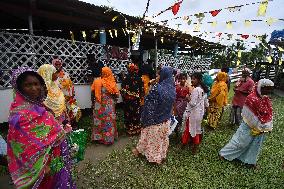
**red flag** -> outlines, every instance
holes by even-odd
[[[221,10],[213,10],[215,11],[210,11],[211,15],[214,17],[218,15]]]
[[[216,35],[219,37],[223,34],[221,32]]]
[[[175,16],[178,12],[180,7],[180,3],[182,2],[177,2],[179,3],[175,3],[172,7],[172,11]]]
[[[249,35],[246,35],[242,34],[241,37],[245,39],[248,39],[249,37]]]

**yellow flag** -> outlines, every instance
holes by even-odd
[[[263,0],[265,1],[261,2],[259,7],[258,10],[257,16],[265,16],[267,9],[268,4],[268,0]]]
[[[94,39],[95,39],[98,33],[96,30],[92,35],[91,37]]]
[[[120,16],[118,14],[116,17],[115,15],[112,19],[112,23],[113,22]]]
[[[73,44],[75,40],[74,39],[74,34],[71,30],[70,32],[70,36],[72,41]]]
[[[161,37],[161,42],[164,43],[164,39],[165,38]]]
[[[227,21],[229,22],[226,22],[227,29],[232,29],[233,27],[232,21]]]
[[[250,27],[251,25],[251,21],[249,20],[245,20],[245,24],[244,22],[245,26],[246,27]]]
[[[113,38],[112,30],[109,30],[109,35],[110,33],[111,38]]]
[[[276,19],[271,17],[267,19],[266,22],[269,26],[270,26],[278,20]]]
[[[270,55],[268,58],[267,56],[267,61],[270,63],[272,63],[272,57]]]
[[[200,29],[200,23],[196,23],[198,24],[194,24],[194,31],[198,31],[199,33]]]
[[[279,63],[279,65],[282,65],[282,60],[280,58]]]
[[[278,48],[280,52],[284,52],[284,49],[283,48],[278,46]]]
[[[86,32],[84,31],[82,31],[82,35],[85,40],[86,40]]]
[[[242,56],[242,52],[240,51],[238,51],[238,57],[240,58]]]
[[[212,27],[216,27],[217,25],[217,21],[213,21],[211,24]]]
[[[239,66],[241,62],[240,60],[237,60],[237,66]]]

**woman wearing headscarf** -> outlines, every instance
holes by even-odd
[[[94,94],[94,105],[93,110],[94,124],[92,134],[92,140],[97,141],[103,144],[109,145],[114,143],[114,139],[118,136],[116,125],[115,101],[118,97],[119,93],[115,79],[111,70],[109,67],[102,67],[102,74],[100,78],[95,79],[91,87],[91,89]]]
[[[256,167],[257,160],[261,150],[261,148],[266,136],[266,133],[272,131],[273,125],[273,111],[272,104],[270,99],[267,95],[271,93],[273,89],[274,84],[271,80],[267,79],[261,79],[257,84],[257,86],[251,94],[247,96],[245,103],[242,110],[242,114],[243,120],[240,126],[229,142],[219,153],[221,157],[231,161],[235,159],[238,159],[244,163],[251,165]]]
[[[55,118],[61,123],[68,119],[67,115],[66,114],[66,107],[65,98],[63,93],[55,81],[57,80],[58,74],[56,73],[56,69],[53,65],[45,64],[41,66],[40,66],[38,70],[39,75],[44,79],[47,91],[47,96],[44,102],[45,106],[53,111]]]
[[[207,87],[209,89],[207,95],[208,96],[210,96],[210,91],[212,86],[214,82],[212,78],[208,73],[204,73],[203,76],[202,81],[203,79],[203,82]]]
[[[52,65],[56,68],[58,77],[56,81],[55,82],[59,87],[63,93],[65,98],[68,119],[70,120],[72,126],[73,125],[79,120],[81,116],[81,112],[79,106],[78,108],[77,102],[75,98],[75,92],[73,83],[70,78],[69,74],[63,69],[63,65],[62,60],[61,60],[57,58],[52,60]]]
[[[145,155],[148,161],[154,163],[161,164],[163,160],[165,160],[169,144],[169,138],[170,126],[173,107],[176,95],[175,86],[174,87],[173,69],[170,67],[163,67],[160,74],[159,82],[154,86],[146,97],[145,102],[141,116],[143,127],[139,141],[136,147],[133,151],[134,155],[137,156],[141,154]]]
[[[232,102],[232,107],[231,111],[230,120],[231,124],[235,124],[239,125],[241,122],[241,112],[245,102],[247,96],[252,92],[254,85],[254,81],[251,79],[250,74],[250,70],[246,69],[242,71],[242,77],[239,79],[234,87],[235,94],[234,95]]]
[[[227,74],[224,72],[219,72],[217,75],[216,80],[213,85],[211,91],[211,93],[208,99],[209,99],[209,103],[208,118],[207,116],[209,126],[214,129],[217,127],[218,123],[220,120],[222,115],[222,111],[223,107],[227,105],[228,95],[228,88],[226,83],[227,79]]]
[[[154,71],[150,65],[150,60],[148,60],[149,63],[145,65],[144,64],[141,70],[142,79],[143,83],[144,91],[145,96],[148,95],[150,88],[150,80],[153,79],[154,75]],[[142,105],[144,105],[144,99],[143,97],[141,104]]]
[[[143,98],[144,95],[143,82],[141,78],[138,73],[138,69],[137,65],[133,64],[129,64],[128,69],[128,74],[122,84],[122,87],[121,92],[124,104],[124,119],[127,132],[129,135],[133,135],[140,134],[141,129],[140,118],[140,114],[141,102]]]
[[[59,122],[54,118],[53,114],[44,104],[44,100],[46,96],[45,82],[41,76],[36,72],[28,68],[20,68],[13,73],[12,85],[15,90],[16,94],[15,98],[10,108],[9,123],[9,129],[7,139],[8,147],[7,151],[9,171],[16,188],[68,188],[75,189],[77,185],[72,181],[70,157],[65,131]]]

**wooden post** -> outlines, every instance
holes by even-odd
[[[155,68],[157,71],[158,63],[158,58],[157,45],[158,41],[156,37],[155,42]]]
[[[29,31],[30,35],[34,35],[33,26],[33,19],[32,15],[33,7],[33,0],[31,0],[29,1],[30,5],[29,14],[28,18],[29,26]]]

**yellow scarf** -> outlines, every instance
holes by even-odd
[[[55,116],[55,117],[59,117],[66,109],[65,102],[65,98],[63,93],[58,86],[52,79],[52,75],[56,72],[56,68],[52,65],[47,64],[43,64],[38,70],[38,73],[42,76],[45,82],[47,89],[48,92],[46,100],[45,99],[44,104],[54,112]]]
[[[209,100],[216,103],[218,107],[222,107],[226,105],[227,104],[228,96],[228,90],[226,82],[228,77],[227,77],[228,75],[224,72],[219,72],[217,75],[216,80],[213,85],[211,90],[211,94],[210,95]]]

